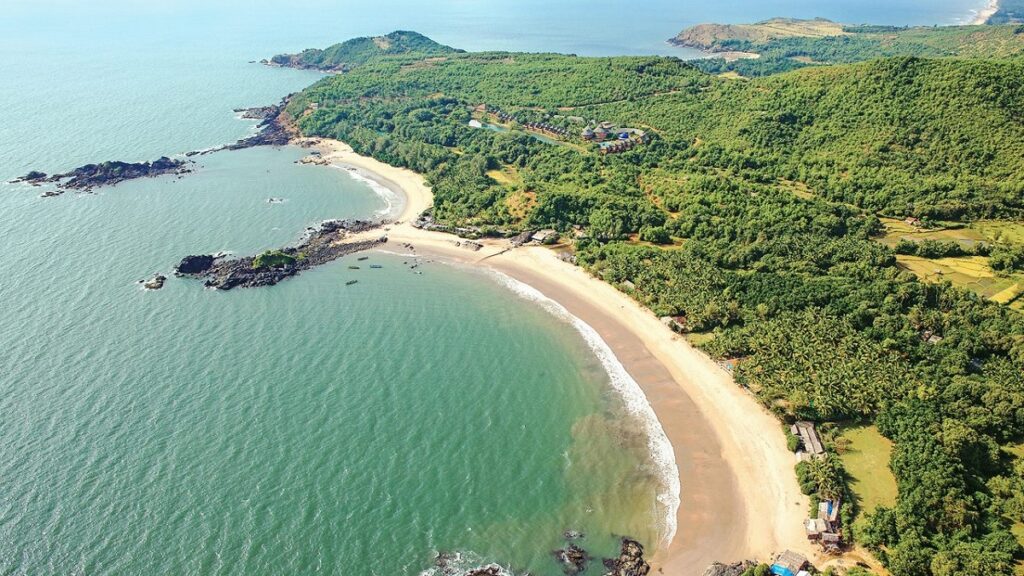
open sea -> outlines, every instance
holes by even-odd
[[[431,569],[437,551],[459,552],[466,567],[491,562],[539,576],[560,574],[551,554],[567,529],[587,533],[583,545],[597,556],[615,553],[618,535],[635,535],[653,549],[672,532],[670,513],[674,496],[629,399],[630,383],[592,335],[524,288],[487,273],[427,262],[413,274],[408,255],[374,252],[362,270],[349,270],[353,256],[272,287],[219,293],[174,277],[161,292],[145,292],[137,283],[190,254],[223,251],[246,254],[296,241],[305,228],[328,218],[369,216],[389,209],[388,200],[343,170],[297,165],[300,150],[263,148],[201,156],[195,175],[134,181],[88,194],[41,198],[37,189],[5,182],[34,168],[52,173],[103,160],[142,161],[231,142],[252,131],[231,109],[271,103],[316,81],[318,74],[260,66],[250,61],[359,36],[410,28],[460,48],[568,52],[589,55],[657,53],[694,56],[663,43],[684,27],[703,21],[744,22],[780,15],[890,24],[944,24],[968,21],[985,0],[726,0],[717,2],[589,0],[304,1],[4,0],[0,13],[0,268],[0,575],[420,574]]]

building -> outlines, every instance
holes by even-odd
[[[588,127],[582,131],[581,136],[584,140],[590,141],[595,139],[595,131]]]
[[[548,229],[538,231],[532,235],[531,240],[535,241],[541,244],[550,243],[556,241],[558,238],[558,233],[554,230]]]
[[[797,421],[791,428],[791,433],[799,437],[803,446],[803,451],[813,457],[819,457],[823,455],[825,451],[820,439],[812,422],[804,421]]]
[[[795,552],[787,550],[778,556],[775,561],[770,567],[771,573],[777,576],[798,576],[808,564],[806,557]]]

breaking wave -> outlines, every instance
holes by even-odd
[[[403,195],[396,193],[393,189],[388,186],[383,184],[376,179],[351,166],[331,164],[333,167],[345,171],[355,180],[366,185],[385,202],[385,207],[375,213],[375,215],[391,219],[397,218],[401,211],[405,200]]]
[[[490,270],[503,285],[522,298],[535,302],[557,317],[570,323],[582,336],[609,376],[612,386],[623,400],[628,413],[642,422],[652,460],[658,470],[663,490],[659,491],[657,499],[664,512],[661,529],[662,539],[661,546],[667,546],[673,539],[677,528],[676,517],[680,502],[680,480],[673,448],[645,394],[639,385],[629,374],[610,348],[593,327],[571,313],[564,307],[535,288],[500,272]]]

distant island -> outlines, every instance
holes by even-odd
[[[694,61],[694,65],[709,73],[731,73],[748,77],[768,75],[810,66],[850,63],[885,57],[910,56],[936,58],[945,57],[996,58],[1014,57],[1024,53],[1024,25],[1016,24],[985,26],[902,27],[842,24],[819,18],[810,20],[775,18],[754,24],[701,24],[684,30],[668,41],[672,44],[706,51],[717,57]]]

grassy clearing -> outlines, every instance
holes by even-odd
[[[984,221],[973,223],[970,227],[984,238],[994,243],[1005,244],[1024,244],[1024,222]]]
[[[506,166],[499,170],[491,170],[486,172],[487,176],[496,182],[503,185],[512,185],[522,183],[522,179],[516,167],[512,166]]]
[[[913,273],[923,281],[936,283],[944,281],[948,281],[955,285],[972,291],[986,298],[994,299],[998,294],[1004,303],[1012,300],[1010,289],[1021,282],[1019,277],[1000,277],[989,267],[987,258],[979,256],[935,259],[931,260],[915,256],[897,255],[897,262],[899,266]]]
[[[686,340],[691,344],[699,347],[715,339],[716,334],[712,332],[705,332],[703,333],[686,333],[685,336]]]
[[[886,234],[879,240],[891,248],[903,240],[922,241],[926,240],[955,241],[966,247],[972,246],[979,242],[990,241],[987,237],[978,230],[960,226],[931,229],[919,228],[908,224],[901,220],[890,218],[880,218],[886,230]]]
[[[897,494],[897,486],[895,478],[889,467],[893,444],[879,433],[875,426],[858,426],[845,429],[841,436],[848,444],[841,456],[844,465],[850,478],[850,488],[858,499],[858,505],[862,513],[870,512],[881,506],[891,507],[895,505]]]

